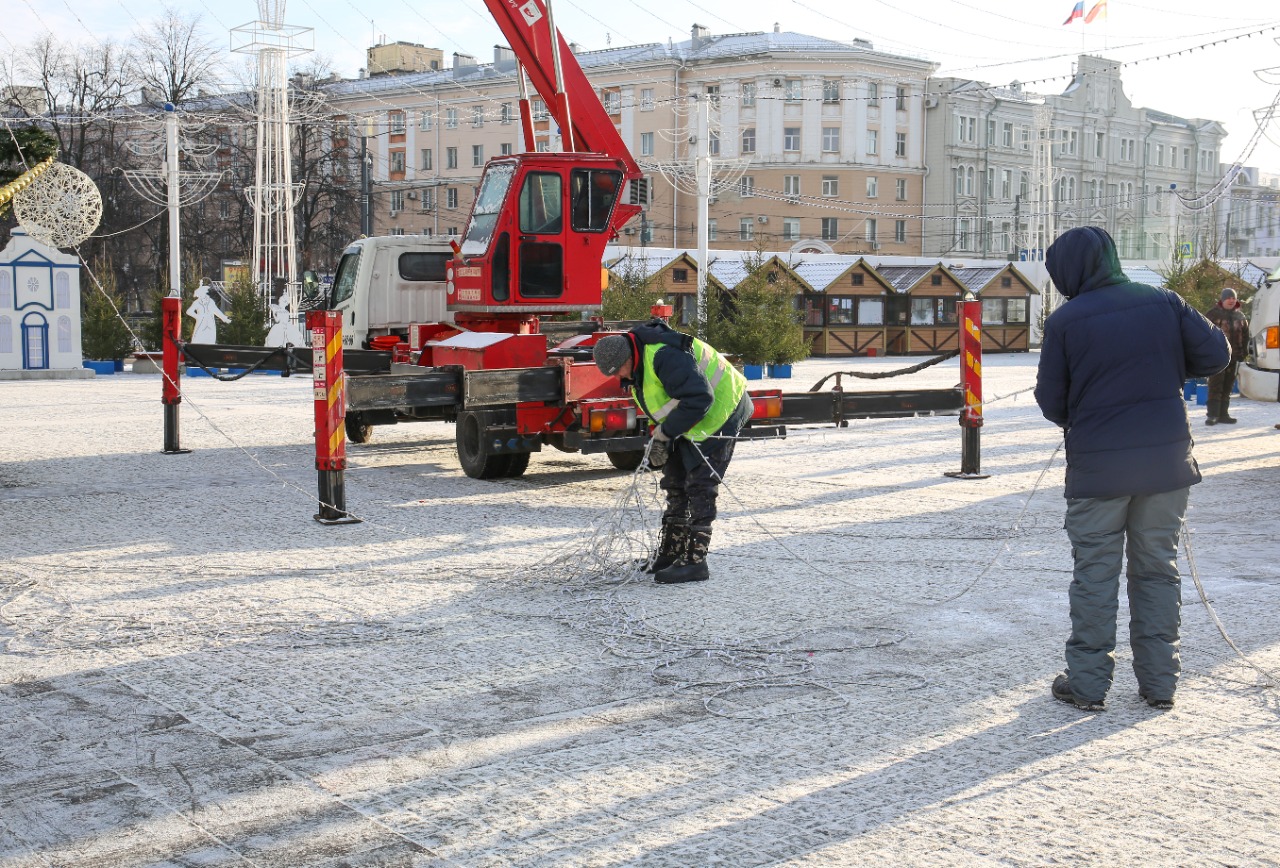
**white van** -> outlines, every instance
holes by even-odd
[[[1238,370],[1238,381],[1241,394],[1250,399],[1268,401],[1280,401],[1280,268],[1268,276],[1268,282],[1253,296],[1249,315],[1251,339],[1248,356]]]
[[[328,309],[343,312],[343,346],[368,349],[373,338],[385,335],[407,336],[409,323],[453,322],[447,309],[446,288],[446,265],[454,256],[448,240],[429,236],[377,236],[357,240],[347,247],[340,259],[329,295]]]

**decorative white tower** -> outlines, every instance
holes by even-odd
[[[299,308],[294,205],[302,190],[292,178],[290,119],[287,71],[288,59],[312,51],[313,33],[311,29],[283,24],[286,0],[258,0],[259,20],[231,29],[232,51],[258,55],[255,156],[255,181],[246,191],[254,213],[252,264],[253,281],[268,302],[277,302],[275,286],[285,283],[290,310],[296,314]]]

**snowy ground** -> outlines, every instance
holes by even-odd
[[[378,429],[371,444],[352,447],[346,504],[366,523],[332,528],[315,524],[310,380],[254,376],[235,385],[188,379],[182,438],[192,455],[163,456],[159,377],[123,374],[91,381],[0,383],[0,434],[0,866],[730,865],[1276,865],[1280,858],[1280,694],[1233,654],[1185,582],[1184,676],[1176,710],[1161,715],[1140,703],[1124,648],[1107,712],[1090,716],[1051,700],[1048,687],[1061,662],[1070,562],[1064,535],[1060,438],[1025,394],[990,405],[982,440],[985,481],[950,481],[942,472],[959,469],[960,430],[954,417],[869,421],[738,446],[712,556],[713,581],[687,588],[580,578],[598,550],[587,529],[607,516],[632,481],[601,458],[542,452],[522,480],[475,482],[458,470],[450,426],[434,423]],[[1233,408],[1241,424],[1206,429],[1192,407],[1204,483],[1192,491],[1192,552],[1213,604],[1234,641],[1257,666],[1280,672],[1280,430],[1280,407],[1240,400]],[[1032,385],[1036,355],[988,357],[988,398]],[[888,370],[915,360],[806,361],[790,385],[800,390],[833,369]],[[878,386],[946,386],[956,381],[955,361]]]

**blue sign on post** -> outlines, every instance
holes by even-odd
[[[1179,242],[1178,253],[1180,259],[1189,259],[1193,257],[1193,246],[1192,242]]]

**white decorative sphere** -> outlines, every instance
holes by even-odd
[[[73,247],[88,239],[99,225],[102,217],[102,200],[99,190],[89,176],[71,166],[54,162],[49,168],[15,196],[13,204],[15,214],[23,230],[34,239],[54,248]]]

